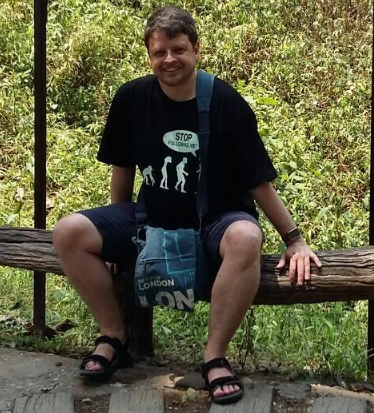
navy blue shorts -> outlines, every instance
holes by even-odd
[[[136,235],[135,211],[136,203],[117,203],[106,206],[87,210],[78,211],[93,223],[103,238],[103,245],[101,255],[104,260],[110,262],[128,264],[136,261],[137,253],[137,249],[131,238]],[[211,278],[214,280],[222,261],[219,253],[219,249],[222,238],[227,228],[233,223],[240,220],[249,221],[261,228],[257,220],[250,214],[240,211],[231,211],[218,214],[210,218],[204,223],[201,234],[204,247],[211,271]]]

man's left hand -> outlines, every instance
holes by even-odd
[[[311,260],[319,268],[323,267],[320,261],[316,255],[305,242],[303,239],[300,239],[291,244],[282,254],[279,262],[275,269],[283,269],[288,261],[289,263],[289,278],[291,283],[295,283],[297,278],[297,285],[300,286],[304,285],[304,283],[309,281],[311,276],[310,269],[310,264]]]

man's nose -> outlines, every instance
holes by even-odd
[[[174,61],[175,59],[175,57],[171,51],[168,51],[165,58],[165,62],[169,63]]]

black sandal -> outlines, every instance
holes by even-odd
[[[243,397],[244,391],[243,384],[239,377],[235,374],[226,358],[222,357],[218,357],[213,359],[202,365],[202,375],[205,381],[206,388],[209,392],[212,401],[218,404],[227,404],[234,403],[238,401]],[[209,382],[208,377],[208,372],[214,368],[225,368],[233,375],[220,377]],[[228,395],[214,396],[214,392],[218,389],[225,385],[235,385],[239,386],[240,390],[235,392]]]
[[[122,343],[119,339],[103,335],[98,338],[95,342],[95,349],[100,344],[105,343],[111,345],[114,350],[114,354],[111,360],[109,360],[104,356],[93,354],[94,350],[84,357],[80,366],[80,376],[86,379],[95,380],[106,380],[118,369],[124,367],[129,367],[133,365],[131,358],[127,351],[127,345]],[[98,362],[101,366],[101,370],[86,370],[85,367],[89,361]]]

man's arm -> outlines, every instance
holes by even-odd
[[[272,223],[280,235],[283,236],[296,226],[290,214],[270,182],[266,182],[253,189],[251,192],[254,198],[262,210]],[[318,258],[309,247],[301,237],[288,246],[286,250],[281,256],[281,258],[276,268],[281,270],[289,259],[289,277],[291,282],[294,282],[297,274],[297,281],[298,285],[303,285],[305,280],[310,280],[310,259],[320,268],[322,265]]]
[[[127,167],[125,168],[121,167],[113,166],[112,173],[110,189],[111,199],[111,203],[126,202],[131,202],[133,193],[135,176],[135,167]]]

